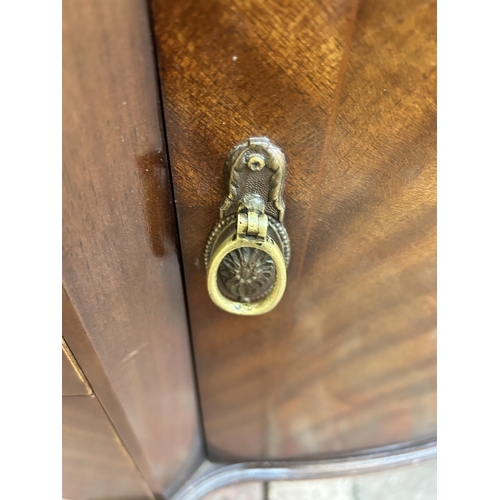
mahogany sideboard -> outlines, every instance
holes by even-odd
[[[201,498],[202,493],[232,481],[328,476],[392,466],[434,456],[436,448],[436,1],[423,0],[151,0],[64,0],[63,9],[63,497],[71,500]],[[283,223],[289,236],[291,254],[283,298],[269,313],[253,316],[232,315],[218,307],[209,296],[204,258],[207,239],[218,218],[227,187],[226,157],[235,146],[253,137],[270,139],[286,156],[285,215]]]

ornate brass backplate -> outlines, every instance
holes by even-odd
[[[235,147],[228,156],[225,166],[228,186],[225,198],[220,208],[219,218],[208,239],[205,251],[208,292],[215,304],[228,312],[244,315],[257,315],[270,311],[278,304],[286,288],[286,271],[290,258],[290,242],[283,223],[285,209],[283,195],[286,172],[286,162],[284,154],[266,137],[251,138]]]

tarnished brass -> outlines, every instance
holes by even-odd
[[[267,137],[251,138],[235,147],[226,160],[226,173],[228,181],[227,193],[221,206],[219,218],[208,239],[205,251],[205,264],[207,268],[207,284],[209,294],[215,304],[228,312],[243,315],[258,315],[272,310],[281,299],[286,287],[286,271],[290,258],[290,242],[283,223],[285,208],[283,196],[286,168],[286,161],[282,152]]]

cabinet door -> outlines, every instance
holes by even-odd
[[[196,365],[208,451],[211,458],[261,459],[334,456],[434,439],[436,425],[436,4],[425,0],[311,0],[210,0],[194,2],[151,0],[168,141]],[[223,177],[223,165],[228,152],[243,139],[264,135],[280,146],[288,158],[285,223],[292,244],[286,293],[276,309],[261,316],[238,317],[218,309],[208,296],[203,258],[205,241],[216,220],[227,184]]]

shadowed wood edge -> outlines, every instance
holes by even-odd
[[[199,500],[212,491],[236,483],[262,481],[282,481],[332,478],[373,472],[412,465],[437,458],[437,441],[433,440],[421,444],[363,455],[325,460],[301,462],[279,461],[245,462],[234,464],[221,464],[205,461],[196,472],[170,500]]]

